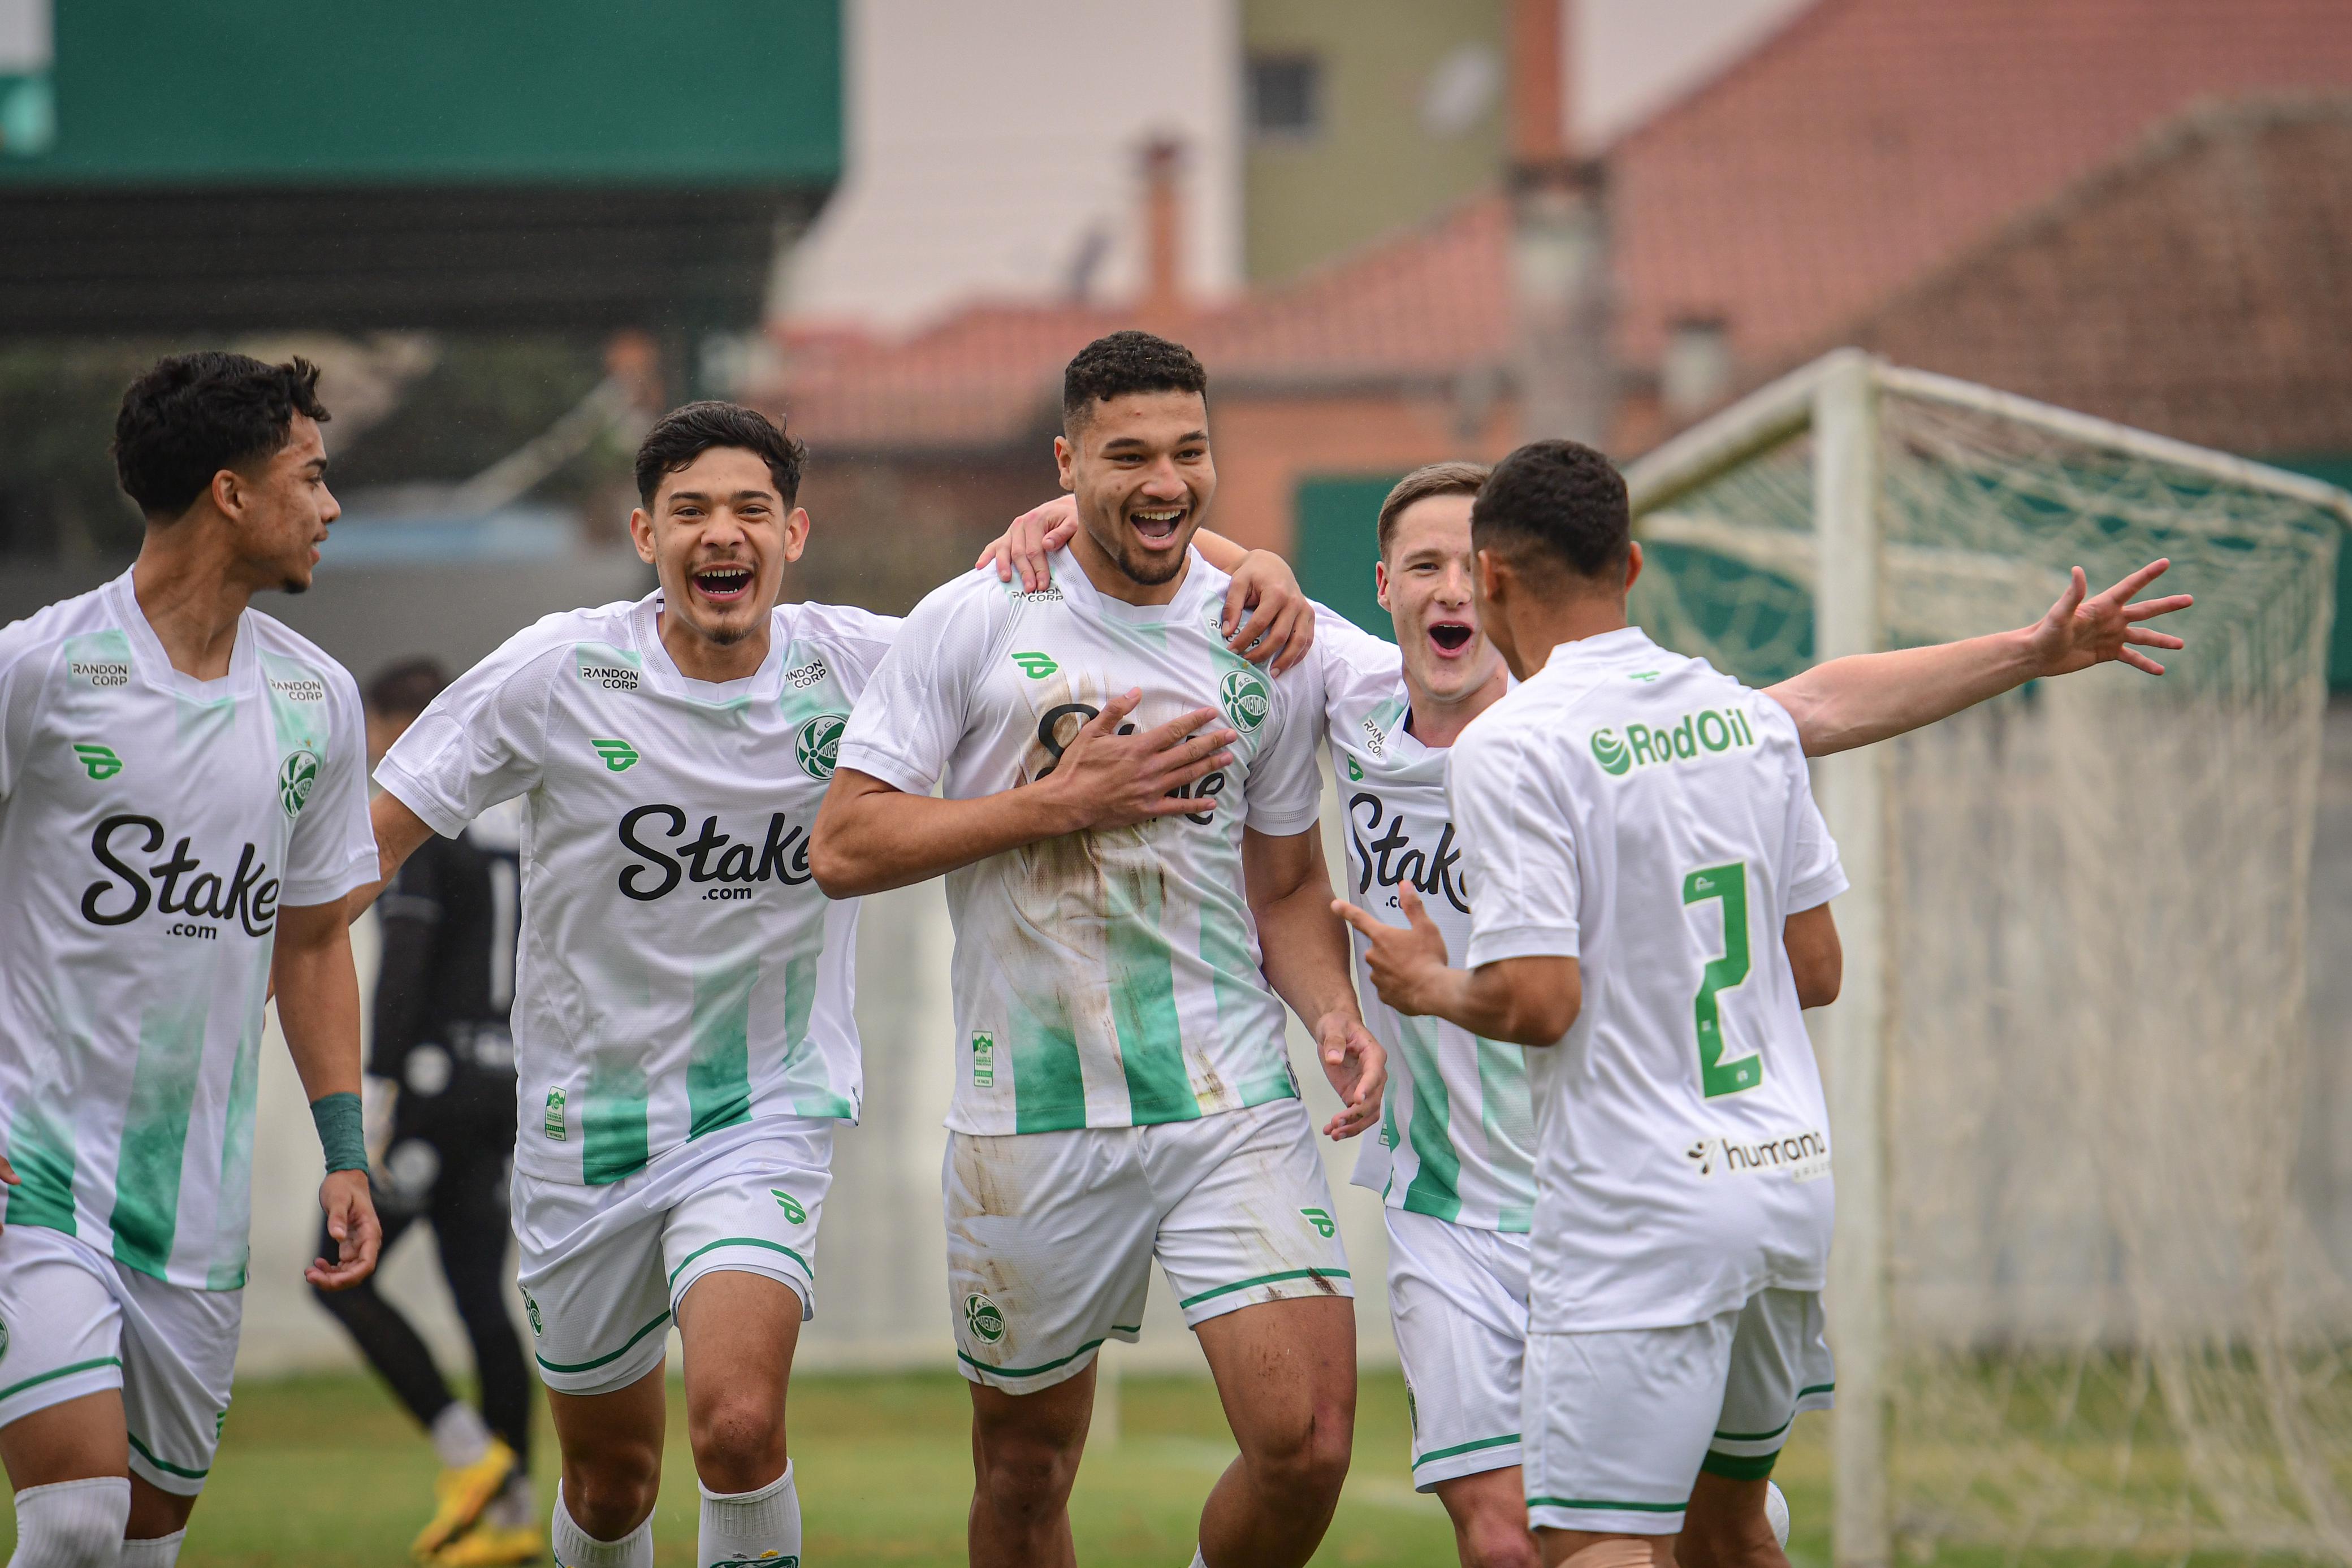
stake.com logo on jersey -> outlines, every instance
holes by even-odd
[[[719,829],[717,814],[705,815],[697,836],[681,843],[690,820],[685,809],[669,803],[637,806],[619,819],[617,839],[638,860],[620,871],[617,886],[624,896],[645,903],[662,899],[688,881],[704,888],[698,896],[713,903],[752,899],[756,884],[774,882],[789,887],[810,883],[807,831],[779,812],[771,815],[762,840],[737,839]]]
[[[243,844],[235,869],[225,878],[191,852],[192,839],[181,836],[166,857],[151,861],[170,836],[158,819],[136,814],[115,814],[100,821],[89,841],[93,856],[107,873],[87,886],[79,904],[83,918],[99,926],[121,926],[139,919],[152,907],[158,914],[180,916],[166,927],[167,936],[217,941],[223,925],[233,921],[250,937],[267,936],[273,931],[280,884],[253,843]]]

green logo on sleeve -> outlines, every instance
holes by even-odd
[[[1362,769],[1354,758],[1350,757],[1346,759],[1347,773],[1351,781],[1360,781],[1363,777]]]
[[[1220,701],[1226,716],[1237,730],[1246,732],[1255,729],[1270,710],[1270,697],[1265,683],[1254,669],[1241,669],[1227,673],[1221,685]]]
[[[543,1334],[543,1323],[541,1312],[538,1303],[527,1290],[520,1290],[525,1303],[527,1315],[535,1337]]]
[[[1594,732],[1591,743],[1594,757],[1604,771],[1612,776],[1622,776],[1631,765],[1630,754],[1612,728],[1604,727]]]
[[[278,781],[281,805],[289,818],[297,816],[307,801],[316,782],[320,763],[316,754],[304,747],[288,753],[281,762]]]
[[[795,759],[803,772],[812,779],[821,780],[829,779],[835,769],[839,747],[845,728],[846,715],[824,714],[811,718],[798,730],[794,743]]]
[[[1000,1342],[1005,1331],[1004,1319],[998,1306],[985,1294],[972,1293],[965,1297],[964,1309],[969,1329],[977,1339],[991,1344]]]
[[[806,1222],[807,1215],[805,1208],[790,1195],[781,1189],[771,1189],[772,1195],[776,1200],[788,1221],[795,1226]]]
[[[565,1141],[567,1137],[566,1122],[566,1092],[562,1087],[550,1089],[546,1099],[543,1124],[544,1136],[552,1141]]]
[[[1033,680],[1042,679],[1056,672],[1058,666],[1052,657],[1041,652],[1015,652],[1009,656],[1019,666],[1025,676]]]
[[[618,773],[625,771],[640,760],[639,753],[625,741],[614,738],[592,738],[591,744],[604,760],[609,771]]]
[[[1328,1211],[1318,1208],[1304,1208],[1299,1211],[1323,1238],[1330,1238],[1336,1234],[1336,1223]]]
[[[116,775],[124,768],[121,759],[108,746],[93,743],[74,743],[73,749],[90,779],[102,781]]]

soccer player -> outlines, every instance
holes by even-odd
[[[174,1562],[226,1421],[247,1273],[251,1162],[265,998],[274,982],[279,1020],[324,1145],[326,1239],[307,1277],[328,1289],[356,1284],[373,1270],[379,1243],[361,1129],[359,996],[341,906],[373,875],[360,696],[348,673],[248,601],[257,591],[303,591],[339,509],[327,487],[315,368],[211,351],[163,359],[127,390],[112,449],[121,484],[147,519],[137,561],[112,582],[2,629],[0,632],[0,1454],[15,1490],[17,1539],[11,1568],[154,1567]]]
[[[937,590],[914,611],[851,722],[812,853],[821,884],[845,897],[948,873],[959,1057],[944,1179],[953,1326],[974,1406],[973,1563],[1030,1566],[1074,1561],[1066,1506],[1090,1416],[1096,1350],[1108,1337],[1134,1339],[1156,1256],[1214,1373],[1241,1453],[1207,1500],[1195,1560],[1219,1565],[1303,1563],[1326,1530],[1349,1455],[1355,1385],[1351,1287],[1314,1136],[1284,1051],[1284,1000],[1307,1022],[1344,1108],[1325,1131],[1354,1136],[1378,1115],[1381,1052],[1363,1030],[1318,844],[1320,698],[1303,667],[1268,680],[1220,638],[1225,578],[1189,548],[1215,490],[1202,366],[1181,344],[1129,330],[1090,343],[1067,366],[1057,459],[1083,523],[1039,590],[1024,592],[978,570]]]
[[[1465,969],[1448,968],[1445,939],[1414,896],[1401,896],[1405,927],[1349,909],[1382,999],[1407,1019],[1439,1019],[1480,1038],[1529,1046],[1537,1167],[1520,1444],[1529,1512],[1545,1563],[1611,1568],[1675,1561],[1678,1533],[1686,1564],[1785,1564],[1765,1515],[1766,1478],[1798,1412],[1827,1405],[1832,1377],[1821,1307],[1832,1214],[1827,1109],[1799,1010],[1834,999],[1841,960],[1828,903],[1846,883],[1811,796],[1798,726],[1786,709],[1706,665],[1663,650],[1626,622],[1625,593],[1641,569],[1622,478],[1598,452],[1551,440],[1513,453],[1478,492],[1472,516],[1480,624],[1521,686],[1463,728],[1446,769],[1471,910]]]
[[[481,1410],[455,1396],[406,1317],[369,1282],[319,1299],[352,1335],[371,1365],[430,1436],[442,1464],[435,1515],[412,1545],[415,1556],[448,1565],[530,1563],[545,1552],[528,1473],[530,1387],[522,1348],[508,1312],[505,1277],[515,1082],[509,1018],[517,946],[520,804],[503,803],[450,839],[432,837],[410,856],[375,903],[383,939],[366,1089],[376,1197],[387,1250],[420,1218],[432,1224],[440,1268],[470,1342],[481,1391]],[[381,671],[365,689],[370,762],[377,761],[448,683],[436,662],[415,658]]]
[[[1523,1050],[1431,1018],[1408,1018],[1383,1005],[1365,983],[1366,1022],[1388,1052],[1390,1077],[1380,1137],[1367,1140],[1352,1179],[1385,1196],[1390,1241],[1389,1301],[1414,1422],[1412,1469],[1417,1488],[1436,1492],[1448,1510],[1466,1568],[1521,1568],[1537,1561],[1520,1483],[1519,1396],[1528,1303],[1528,1232],[1535,1188],[1531,1113]],[[1453,952],[1470,936],[1460,839],[1444,797],[1445,757],[1465,726],[1505,695],[1511,676],[1478,627],[1470,516],[1486,466],[1442,462],[1406,475],[1379,508],[1375,590],[1395,629],[1393,645],[1323,610],[1310,656],[1320,665],[1333,765],[1346,809],[1349,899],[1369,917],[1400,924],[1407,897],[1423,906]],[[2126,602],[2167,567],[2158,560],[2092,600],[2074,583],[2037,625],[1938,647],[1830,661],[1766,692],[1790,714],[1809,755],[1831,752],[1920,727],[2021,683],[2120,658],[2155,668],[2135,647],[2179,648],[2179,641],[2139,624],[2188,604],[2187,597]],[[1043,581],[1044,554],[1063,543],[1076,522],[1066,497],[1025,515],[981,557],[1007,579]],[[1213,563],[1238,549],[1204,529],[1194,544]]]
[[[778,602],[784,569],[803,553],[811,523],[796,502],[803,450],[756,411],[707,402],[675,410],[648,434],[638,454],[632,537],[661,584],[644,600],[545,617],[454,683],[393,746],[378,768],[374,823],[386,876],[432,834],[454,835],[499,801],[521,798],[527,820],[513,1039],[519,1081],[512,1207],[525,1300],[563,1461],[551,1544],[564,1568],[648,1565],[665,1419],[664,1331],[674,1320],[684,1341],[688,1429],[701,1488],[700,1564],[797,1557],[802,1526],[785,1433],[785,1387],[801,1323],[814,1312],[814,1262],[836,1124],[856,1119],[863,1090],[851,1000],[857,903],[827,898],[812,878],[808,833],[843,737],[899,623],[854,609]]]

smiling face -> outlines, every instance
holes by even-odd
[[[213,502],[231,521],[245,574],[254,584],[299,594],[309,588],[331,525],[340,517],[340,507],[325,484],[327,455],[319,423],[298,412],[291,416],[286,444],[268,458],[245,470],[226,470],[214,480]]]
[[[1099,574],[1106,568],[1137,590],[1150,590],[1174,583],[1183,570],[1188,547],[1210,504],[1217,482],[1209,446],[1205,400],[1197,392],[1166,391],[1126,394],[1093,402],[1087,417],[1055,444],[1062,483],[1076,495],[1081,528],[1071,545],[1099,586],[1121,598],[1117,581],[1105,585]],[[1164,601],[1168,594],[1150,594],[1149,601]]]
[[[806,512],[787,503],[762,456],[742,447],[707,448],[685,466],[662,476],[650,508],[640,507],[631,516],[631,533],[641,558],[655,566],[664,596],[666,643],[673,625],[713,651],[728,649],[765,630],[780,592],[783,565],[798,559],[805,543],[809,522]]]
[[[1461,701],[1495,679],[1500,657],[1482,631],[1475,601],[1475,563],[1471,542],[1472,495],[1428,496],[1397,515],[1387,550],[1375,570],[1380,603],[1391,612],[1407,680],[1413,691],[1444,704]]]

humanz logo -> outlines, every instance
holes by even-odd
[[[1038,744],[1050,753],[1050,761],[1036,776],[1041,780],[1055,771],[1066,747],[1081,728],[1099,715],[1099,709],[1088,704],[1072,703],[1055,706],[1041,716],[1036,734]],[[1178,798],[1212,799],[1223,793],[1226,784],[1226,776],[1221,769],[1171,792]],[[1214,821],[1213,810],[1197,813],[1184,813],[1187,821],[1205,825]],[[1118,735],[1133,735],[1138,727],[1131,722],[1119,727]]]
[[[1445,823],[1432,854],[1412,846],[1402,813],[1388,814],[1381,799],[1369,790],[1353,795],[1349,803],[1352,844],[1360,868],[1357,892],[1363,894],[1376,881],[1386,889],[1408,883],[1425,898],[1442,894],[1456,911],[1467,914],[1466,895],[1456,868],[1460,856],[1452,822]],[[1367,832],[1380,835],[1367,841]]]
[[[763,845],[756,848],[751,840],[736,840],[719,830],[716,814],[706,816],[698,837],[667,852],[640,838],[640,831],[650,821],[667,823],[656,831],[673,841],[685,833],[688,818],[682,808],[666,803],[634,808],[620,820],[617,833],[621,843],[647,863],[626,866],[619,874],[618,888],[626,896],[644,903],[660,899],[677,888],[682,880],[718,884],[704,894],[711,899],[749,898],[751,885],[773,881],[792,887],[811,882],[806,832],[780,813],[772,814]]]
[[[203,870],[201,858],[190,855],[190,838],[181,837],[167,858],[138,870],[119,856],[116,840],[128,830],[141,838],[136,849],[127,852],[143,857],[160,850],[166,833],[159,821],[141,815],[119,814],[103,819],[92,834],[91,849],[96,860],[123,883],[104,877],[88,885],[79,903],[83,918],[101,926],[120,926],[140,918],[152,905],[161,913],[237,921],[248,936],[267,936],[273,929],[279,887],[253,843],[244,844],[236,867],[226,883],[216,873]],[[113,908],[104,907],[110,894],[121,894]]]

